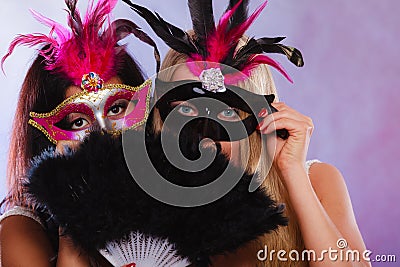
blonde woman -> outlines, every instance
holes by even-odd
[[[245,141],[235,142],[220,142],[223,149],[233,161],[252,171],[257,170],[265,178],[263,185],[277,202],[286,203],[286,214],[289,219],[289,226],[280,228],[275,232],[244,246],[234,254],[223,255],[213,258],[213,266],[371,266],[367,259],[368,254],[363,254],[366,248],[356,222],[346,184],[341,174],[334,166],[314,160],[306,161],[308,147],[314,126],[311,119],[281,102],[277,101],[271,105],[279,111],[272,114],[263,108],[258,115],[262,120],[255,131],[248,137],[249,145],[245,145]],[[202,80],[203,72],[215,67],[222,71],[225,84],[236,82],[240,88],[259,94],[277,94],[271,74],[266,64],[274,67],[289,79],[285,71],[273,59],[259,54],[268,52],[285,54],[297,67],[302,65],[301,53],[297,49],[279,44],[282,38],[239,39],[264,7],[266,2],[251,16],[247,15],[247,1],[230,1],[229,7],[215,27],[213,18],[212,1],[188,1],[192,18],[194,32],[189,34],[166,22],[146,9],[126,1],[130,7],[147,21],[158,36],[164,40],[173,50],[169,51],[163,63],[160,78],[166,81],[195,80]],[[232,78],[229,73],[223,73],[224,63],[243,72],[248,79]],[[276,150],[269,149],[265,151],[261,149],[263,142],[276,142]],[[277,130],[287,130],[287,136],[282,138],[272,134]],[[156,129],[162,123],[156,118]],[[198,60],[210,63],[195,64]],[[272,168],[264,168],[272,161]],[[352,254],[359,255],[359,258],[352,259]],[[196,69],[200,64],[204,69]]]

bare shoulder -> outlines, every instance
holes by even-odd
[[[1,266],[5,267],[12,266],[55,266],[54,253],[50,242],[44,230],[40,224],[34,220],[24,216],[16,215],[8,217],[1,221],[0,228]]]
[[[310,181],[315,192],[322,205],[332,220],[336,221],[336,224],[348,224],[355,225],[356,223],[353,209],[349,193],[343,176],[339,170],[333,165],[326,163],[315,163],[311,165],[309,172]]]
[[[309,175],[311,183],[317,195],[321,202],[325,202],[329,198],[348,198],[348,192],[346,184],[342,174],[336,167],[330,164],[326,163],[316,162],[310,166]]]

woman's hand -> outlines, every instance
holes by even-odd
[[[310,140],[314,126],[312,120],[308,117],[291,108],[282,102],[272,103],[272,104],[278,111],[272,114],[268,114],[265,109],[260,112],[259,116],[264,118],[262,122],[260,123],[258,128],[260,132],[267,135],[271,135],[278,129],[286,129],[290,136],[285,140],[279,138],[276,142],[276,149],[274,157],[274,161],[283,175],[287,174],[296,167],[300,167],[304,168],[307,153]]]
[[[264,118],[258,128],[260,132],[267,135],[267,140],[269,144],[276,142],[276,149],[274,153],[268,151],[270,156],[274,156],[274,160],[285,184],[293,210],[296,215],[306,249],[315,251],[318,256],[325,250],[337,247],[337,241],[343,237],[348,243],[346,250],[357,250],[361,253],[366,250],[355,220],[346,186],[343,178],[337,169],[327,164],[315,164],[309,175],[305,171],[305,162],[310,140],[314,127],[311,119],[280,102],[271,104],[279,111],[269,115],[264,109],[258,116]],[[331,261],[327,256],[320,261],[311,261],[309,266],[372,266],[366,261]],[[272,133],[278,129],[286,129],[290,136],[285,140],[278,138]]]

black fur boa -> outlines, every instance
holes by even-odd
[[[38,205],[49,212],[54,220],[63,228],[66,235],[70,236],[75,243],[92,255],[111,241],[124,239],[132,231],[139,231],[148,235],[167,239],[175,245],[179,254],[187,258],[198,266],[207,266],[212,256],[234,251],[244,244],[287,223],[287,219],[282,216],[284,205],[277,205],[261,188],[249,194],[248,189],[252,175],[244,174],[236,186],[227,194],[213,203],[197,207],[186,208],[173,206],[159,202],[144,192],[131,176],[125,162],[122,149],[121,139],[105,134],[92,133],[81,145],[75,153],[71,151],[65,155],[56,154],[53,150],[45,152],[35,160],[26,187],[29,194]],[[171,166],[160,149],[159,138],[147,142],[152,161],[158,163],[158,168],[170,181],[183,184],[204,184],[210,181],[227,166],[227,159],[219,152],[213,164],[203,172],[188,174]],[[142,135],[138,131],[136,140],[141,143]],[[140,173],[146,173],[145,169]]]

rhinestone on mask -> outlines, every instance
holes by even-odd
[[[104,82],[97,73],[93,72],[89,72],[88,74],[83,75],[81,84],[81,88],[87,91],[92,92],[96,92],[101,89],[102,89]]]
[[[208,68],[210,69],[203,70],[200,75],[199,77],[201,82],[202,82],[202,88],[208,91],[216,93],[217,92],[225,92],[226,90],[224,83],[224,77],[220,69],[221,68]]]

